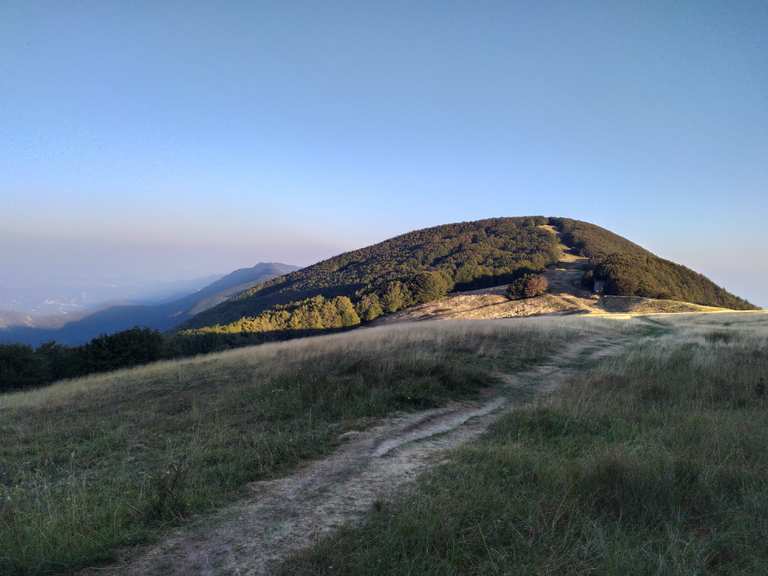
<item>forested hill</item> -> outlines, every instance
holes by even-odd
[[[604,281],[604,292],[610,294],[676,300],[717,307],[748,310],[758,308],[749,302],[730,293],[704,276],[686,267],[661,258],[624,238],[598,226],[586,222],[564,218],[550,218],[551,223],[560,230],[564,243],[577,249],[580,254],[591,259],[592,265],[585,277],[585,282],[589,287],[596,280]]]
[[[344,296],[355,304],[359,315],[365,320],[385,312],[393,312],[414,303],[436,298],[453,288],[464,289],[502,283],[512,278],[522,268],[541,269],[558,258],[557,242],[551,234],[538,226],[549,221],[543,217],[521,217],[517,218],[500,218],[438,226],[411,232],[371,246],[343,254],[265,283],[195,317],[185,327],[190,328],[230,324],[244,317],[253,318],[268,310],[276,312],[269,318],[261,318],[258,324],[283,329],[282,323],[293,322],[294,328],[325,327],[315,316],[315,308],[332,315],[329,303],[315,299],[314,303],[306,300],[320,295],[325,300]],[[300,314],[312,318],[289,318],[299,302]],[[233,331],[241,331],[242,325],[228,327]]]
[[[267,332],[312,330],[352,326],[418,303],[434,300],[453,290],[464,290],[509,282],[524,271],[540,270],[557,261],[559,254],[557,238],[540,225],[551,224],[559,230],[565,243],[591,259],[584,280],[589,285],[596,279],[603,281],[606,293],[678,300],[707,305],[748,310],[752,305],[719,287],[705,277],[685,267],[660,258],[628,240],[595,225],[570,219],[535,217],[499,218],[445,225],[414,231],[368,247],[343,254],[256,286],[193,318],[181,328],[196,332]]]

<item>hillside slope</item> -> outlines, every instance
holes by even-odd
[[[450,289],[468,289],[508,282],[518,270],[525,268],[541,269],[558,259],[557,244],[554,237],[538,226],[547,222],[545,217],[520,217],[516,218],[499,218],[438,226],[408,233],[374,245],[340,255],[266,283],[243,293],[223,304],[196,316],[185,328],[198,328],[229,324],[280,306],[288,306],[318,296],[326,298],[349,297],[357,303],[375,298],[374,307],[386,312],[393,312],[419,301],[428,301]],[[323,328],[310,322],[305,328]],[[242,331],[235,325],[230,331]]]
[[[757,309],[751,303],[728,292],[700,274],[682,265],[663,259],[622,237],[590,223],[564,218],[552,218],[552,222],[558,229],[565,243],[573,247],[582,255],[592,260],[592,273],[584,279],[591,288],[596,280],[604,283],[603,293],[622,296],[639,296],[651,298],[677,300],[701,305],[735,309]]]
[[[376,320],[377,324],[419,321],[433,319],[495,319],[541,315],[562,315],[577,314],[625,316],[656,314],[701,313],[732,312],[733,308],[705,305],[663,297],[661,293],[649,291],[643,296],[634,295],[608,294],[603,290],[599,293],[595,293],[595,271],[601,261],[599,255],[592,259],[582,255],[583,249],[565,243],[573,241],[572,237],[564,235],[554,225],[542,225],[560,240],[561,255],[558,262],[542,272],[548,283],[548,292],[536,297],[512,300],[507,297],[505,285],[454,293],[438,300],[414,306]],[[646,251],[607,231],[603,231],[609,242],[614,241],[614,248],[626,242],[629,249],[641,255]],[[647,269],[638,268],[636,272],[647,273]],[[609,246],[605,258],[612,254]],[[652,254],[647,259],[656,259]],[[735,304],[743,302],[739,299]]]
[[[189,332],[248,333],[311,330],[348,327],[411,307],[436,301],[450,291],[461,292],[478,288],[505,284],[523,271],[552,269],[560,260],[564,247],[574,253],[568,257],[578,259],[569,272],[582,278],[583,292],[590,293],[598,280],[600,293],[617,296],[636,296],[731,309],[754,309],[750,303],[727,292],[702,275],[682,266],[660,258],[636,244],[598,226],[573,219],[536,217],[499,218],[439,226],[405,234],[378,244],[337,256],[248,290],[220,305],[199,314],[182,327]]]
[[[138,326],[162,330],[168,330],[186,321],[201,312],[220,304],[233,295],[280,275],[296,270],[295,266],[277,263],[260,263],[252,267],[237,270],[219,279],[198,291],[172,301],[153,305],[127,305],[113,306],[93,313],[57,328],[41,328],[25,326],[16,326],[0,327],[0,342],[15,342],[33,345],[38,345],[47,341],[56,341],[62,344],[73,345],[80,344],[102,334],[110,334]]]

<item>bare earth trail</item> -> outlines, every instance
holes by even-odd
[[[491,391],[483,401],[454,403],[442,408],[394,417],[369,430],[347,434],[346,442],[332,456],[309,463],[288,477],[255,483],[250,486],[252,496],[177,530],[165,540],[120,564],[86,570],[85,574],[166,575],[217,575],[221,574],[258,575],[270,574],[289,555],[309,546],[341,525],[359,520],[376,502],[390,498],[418,475],[445,458],[448,451],[479,436],[502,414],[521,404],[521,391],[537,394],[549,392],[558,386],[568,374],[585,361],[620,352],[627,340],[597,336],[589,336],[572,344],[549,362],[520,373],[500,375],[505,384]]]

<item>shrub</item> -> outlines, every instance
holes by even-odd
[[[428,272],[421,272],[414,277],[411,283],[411,292],[416,303],[425,303],[436,300],[446,295],[452,288],[452,280],[440,271],[430,271]]]
[[[510,299],[532,298],[544,294],[548,288],[548,282],[544,276],[539,274],[532,274],[528,273],[522,275],[509,284],[506,293]]]
[[[381,305],[379,297],[375,293],[363,296],[357,305],[357,311],[359,316],[362,321],[371,321],[382,315],[384,312]]]
[[[388,283],[380,299],[385,313],[393,313],[412,304],[412,296],[410,290],[399,280]]]

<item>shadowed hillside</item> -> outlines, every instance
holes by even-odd
[[[559,230],[565,242],[592,260],[592,267],[585,277],[585,284],[590,288],[594,287],[594,281],[604,282],[604,292],[611,295],[632,296],[683,301],[702,305],[744,310],[757,309],[751,303],[728,292],[700,274],[686,267],[661,258],[624,238],[605,229],[589,223],[565,218],[551,218],[552,222]]]

